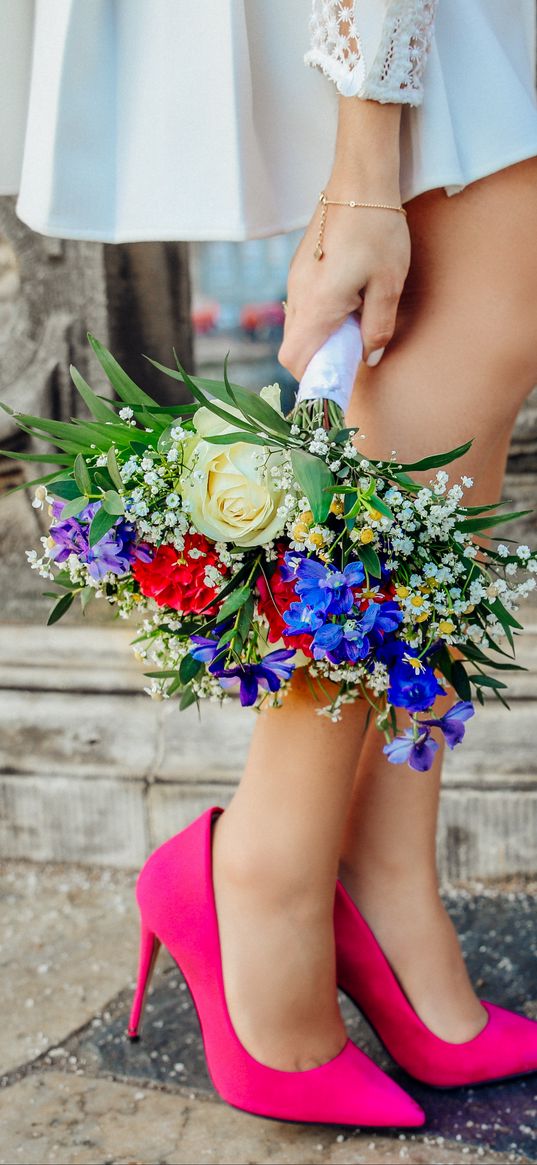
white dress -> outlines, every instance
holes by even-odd
[[[336,93],[402,103],[402,194],[405,201],[428,189],[444,186],[449,194],[485,175],[537,153],[537,114],[534,89],[535,0],[355,0],[313,0],[296,0],[0,0],[0,194],[18,193],[17,213],[32,229],[47,235],[114,242],[150,239],[247,239],[292,230],[306,224],[331,168],[337,107]]]

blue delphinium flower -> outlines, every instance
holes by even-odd
[[[308,606],[303,603],[297,602],[291,604],[287,610],[283,613],[283,619],[286,626],[285,635],[292,635],[311,634],[324,624],[325,614]]]
[[[341,571],[330,564],[324,564],[314,558],[308,558],[288,552],[285,556],[285,564],[291,568],[296,579],[295,590],[306,605],[315,610],[320,610],[332,615],[346,614],[352,609],[355,599],[353,588],[360,586],[365,578],[364,568],[359,561],[350,563]]]
[[[215,661],[210,665],[209,671],[216,676],[224,689],[232,688],[238,682],[241,706],[250,706],[254,704],[258,696],[259,687],[274,692],[280,688],[282,683],[289,680],[294,670],[294,665],[291,661],[295,654],[294,650],[285,650],[281,649],[268,653],[260,663],[250,664],[241,664],[228,668],[222,668]]]
[[[461,742],[465,734],[464,722],[471,718],[476,712],[471,701],[459,701],[440,718],[436,719],[429,719],[419,722],[431,727],[437,727],[442,731],[447,745],[451,749]]]
[[[438,696],[446,694],[436,678],[433,670],[425,665],[412,654],[406,650],[403,655],[398,659],[390,670],[390,685],[388,691],[388,701],[396,707],[406,708],[411,712],[425,711],[431,708]]]
[[[383,752],[387,757],[389,762],[393,764],[401,764],[408,763],[410,767],[418,771],[428,771],[432,765],[439,745],[431,736],[429,728],[420,726],[419,736],[415,738],[412,728],[406,729],[403,734],[384,746]]]
[[[359,619],[348,619],[341,623],[327,623],[316,631],[312,643],[312,651],[315,659],[326,658],[335,664],[347,661],[355,662],[366,657],[371,649],[371,645],[368,634],[375,625],[378,608],[373,602]]]

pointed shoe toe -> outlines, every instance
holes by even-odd
[[[216,1091],[232,1106],[256,1115],[289,1121],[375,1127],[419,1127],[425,1119],[422,1110],[360,1050],[348,1040],[337,1057],[316,1068],[298,1072],[273,1069],[253,1058],[238,1039],[228,1010],[225,995],[217,917],[212,880],[212,823],[219,810],[211,810],[161,847],[148,859],[137,881],[137,895],[141,916],[141,938],[138,980],[129,1023],[129,1036],[136,1040],[149,979],[161,944],[165,945],[179,967],[189,987],[199,1017],[208,1069]]]
[[[537,1070],[537,1023],[486,1001],[482,1005],[487,1017],[484,1027],[474,1038],[462,1043],[451,1043],[436,1036],[422,1021],[410,1003],[368,924],[342,885],[338,883],[335,908],[335,925],[338,985],[363,1013],[392,1057],[408,1074],[425,1083],[441,1089],[503,1080]]]

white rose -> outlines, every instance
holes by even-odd
[[[243,547],[262,545],[277,537],[283,531],[285,516],[277,513],[285,492],[275,485],[270,471],[284,459],[280,451],[239,441],[228,445],[217,445],[206,442],[203,437],[233,432],[233,426],[202,406],[196,413],[194,419],[196,434],[185,448],[185,462],[181,484],[182,497],[187,501],[192,524],[202,533],[214,541],[231,542]],[[226,405],[227,411],[236,412]]]

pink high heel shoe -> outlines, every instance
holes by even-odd
[[[408,1074],[429,1085],[445,1088],[497,1081],[537,1071],[537,1023],[491,1003],[482,1002],[489,1019],[484,1028],[471,1040],[458,1044],[450,1043],[434,1035],[419,1018],[409,1002],[370,928],[344,887],[338,882],[335,903],[335,924],[338,984],[362,1012],[392,1057]]]
[[[209,810],[182,832],[163,845],[146,862],[137,882],[137,897],[141,913],[141,944],[138,980],[127,1033],[137,1039],[145,994],[160,944],[164,944],[178,964],[189,986],[198,1014],[209,1072],[217,1092],[231,1105],[257,1115],[292,1121],[377,1126],[421,1127],[425,1116],[417,1104],[349,1041],[335,1058],[319,1067],[301,1072],[284,1071],[268,1068],[250,1056],[237,1037],[228,1012],[224,990],[220,946],[212,880],[212,820],[219,810]]]

